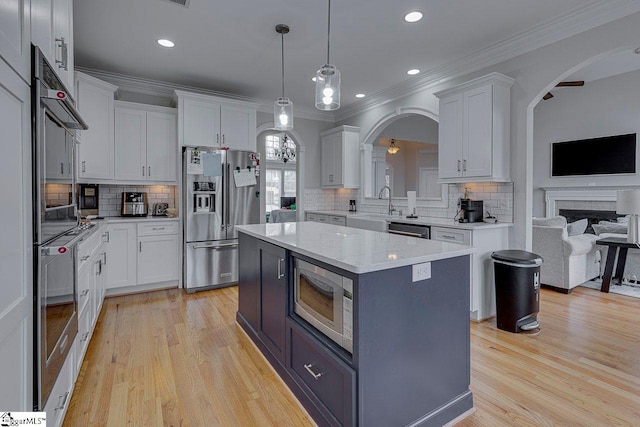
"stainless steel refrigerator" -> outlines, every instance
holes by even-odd
[[[235,225],[260,223],[260,191],[259,178],[260,170],[258,154],[254,152],[185,147],[183,151],[183,201],[184,223],[184,285],[187,292],[227,286],[238,283],[238,237]]]

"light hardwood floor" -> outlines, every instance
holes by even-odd
[[[315,424],[236,324],[237,287],[188,295],[179,290],[160,291],[107,299],[82,367],[64,424],[68,426],[113,426],[136,425],[165,426],[306,426]],[[543,289],[539,319],[543,331],[538,335],[513,334],[495,329],[495,320],[471,324],[471,384],[476,412],[457,424],[461,426],[583,426],[640,425],[640,300],[577,287],[570,296]]]

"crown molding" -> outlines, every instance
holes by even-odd
[[[420,91],[441,85],[458,77],[464,76],[556,42],[640,11],[640,2],[627,0],[603,0],[599,2],[583,8],[578,11],[558,17],[532,29],[442,66],[434,67],[415,77],[379,92],[339,110],[336,116],[337,121],[341,121]]]
[[[273,101],[249,97],[206,89],[183,85],[169,83],[162,81],[132,76],[84,67],[75,67],[75,70],[95,78],[109,83],[118,87],[119,90],[133,92],[147,95],[163,97],[171,99],[175,98],[175,90],[184,91],[202,95],[213,96],[228,99],[232,101],[236,101],[252,103],[257,106],[257,111],[267,113],[273,113]],[[294,118],[298,118],[335,123],[335,113],[322,112],[311,108],[296,106],[294,109]]]

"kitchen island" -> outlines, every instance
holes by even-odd
[[[439,242],[320,223],[303,222],[238,226],[240,252],[239,303],[237,321],[319,425],[370,426],[440,426],[474,411],[470,389],[469,291],[471,247],[455,243]],[[352,324],[342,333],[350,338],[349,345],[340,345],[300,315],[296,307],[297,287],[303,264],[352,282],[352,292],[344,292],[352,302]]]

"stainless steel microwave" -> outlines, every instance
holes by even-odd
[[[295,282],[294,291],[294,312],[307,321],[325,335],[351,353],[353,349],[353,280],[302,260],[296,257],[294,271]]]

